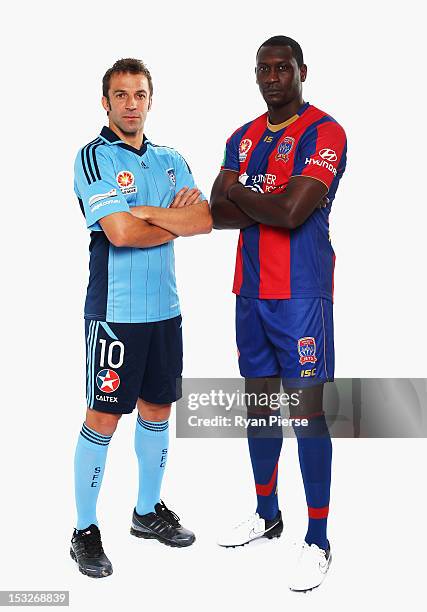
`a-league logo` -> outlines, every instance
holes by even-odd
[[[317,363],[316,350],[316,345],[314,337],[304,337],[299,339],[298,340],[298,352],[300,357],[299,362],[302,366],[306,363]]]
[[[120,378],[118,374],[114,370],[108,369],[104,369],[99,371],[96,377],[96,382],[99,389],[101,391],[104,393],[111,393],[115,392],[118,388],[120,384]]]
[[[118,185],[122,188],[129,187],[133,185],[134,183],[134,177],[132,172],[125,170],[118,173],[116,178]]]
[[[124,195],[128,194],[132,194],[137,192],[137,188],[135,182],[134,176],[132,172],[128,170],[122,170],[117,174],[116,179],[117,183],[120,187],[121,191]]]
[[[246,138],[241,141],[239,147],[239,162],[243,162],[247,159],[247,155],[252,146],[252,142],[250,139]]]

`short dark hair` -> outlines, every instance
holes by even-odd
[[[286,36],[278,35],[270,38],[260,45],[257,52],[256,56],[258,56],[259,52],[262,47],[271,46],[287,46],[291,47],[295,59],[299,68],[304,64],[303,53],[302,49],[298,42],[291,38]]]
[[[108,100],[108,93],[112,74],[116,73],[120,73],[143,74],[147,78],[151,97],[153,93],[153,86],[151,74],[145,64],[140,60],[132,58],[124,58],[116,61],[112,67],[107,70],[102,80],[102,86],[103,94]]]

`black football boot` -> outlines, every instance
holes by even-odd
[[[137,537],[148,539],[155,539],[167,545],[174,547],[187,547],[194,543],[195,539],[195,534],[181,526],[179,517],[165,506],[162,501],[155,505],[155,511],[142,515],[138,515],[135,508],[132,518],[131,534]]]
[[[71,557],[77,562],[80,572],[90,577],[98,578],[105,577],[112,574],[113,570],[111,563],[105,554],[102,546],[101,537],[99,529],[96,525],[92,524],[84,530],[74,530],[71,542],[70,553]]]

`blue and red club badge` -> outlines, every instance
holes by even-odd
[[[99,371],[96,377],[96,382],[98,387],[101,392],[106,393],[111,393],[115,392],[118,388],[120,384],[120,378],[118,374],[114,370],[108,369],[104,369]]]
[[[277,153],[274,160],[280,160],[286,163],[289,159],[289,156],[291,152],[295,142],[294,137],[286,136],[279,144],[277,149]]]
[[[316,345],[315,338],[311,337],[304,337],[298,339],[298,352],[300,357],[299,362],[302,366],[306,363],[317,363],[316,350]]]

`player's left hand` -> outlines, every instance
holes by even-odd
[[[196,203],[199,201],[201,193],[199,189],[195,188],[189,189],[188,187],[184,187],[177,192],[174,199],[169,208],[179,208],[191,205]]]
[[[138,219],[146,220],[148,217],[150,207],[148,206],[141,205],[139,206],[131,206],[130,209],[130,213],[134,216],[140,218]]]

